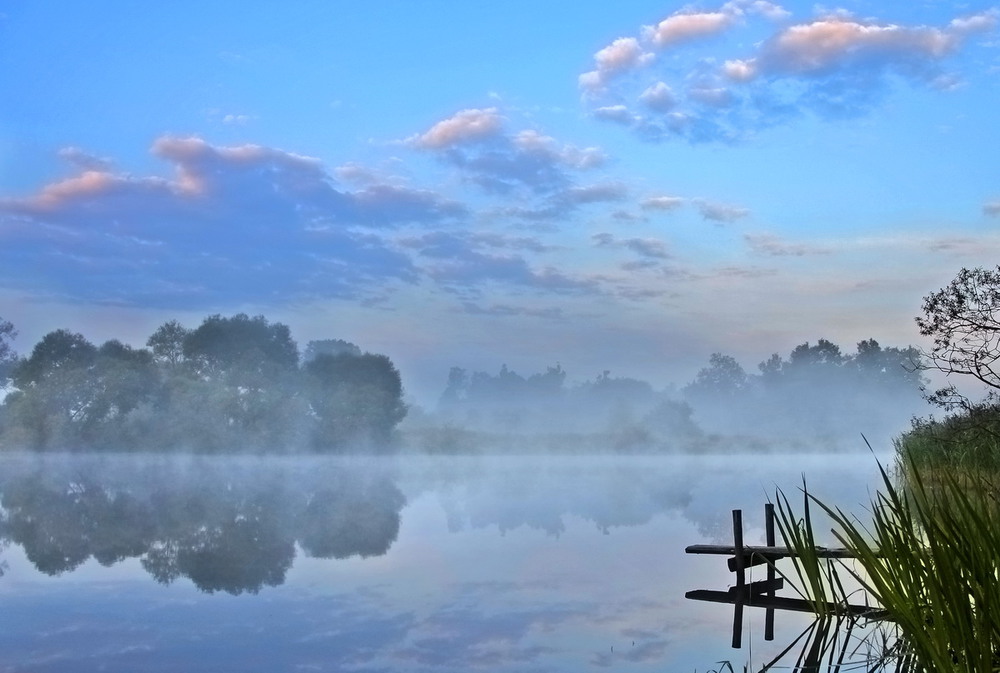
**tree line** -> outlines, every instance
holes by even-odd
[[[134,348],[114,339],[97,346],[78,333],[61,329],[46,334],[25,358],[15,356],[9,342],[16,334],[10,322],[0,320],[0,382],[13,387],[0,406],[0,443],[2,447],[41,450],[169,450],[281,452],[297,450],[322,451],[386,447],[406,411],[400,374],[388,356],[363,352],[356,345],[337,339],[310,342],[301,355],[287,325],[240,313],[231,317],[212,315],[192,330],[173,320],[163,324],[148,338],[145,348]]]
[[[496,375],[452,367],[440,401],[438,414],[444,421],[489,432],[555,433],[604,433],[615,449],[693,450],[723,436],[753,438],[776,445],[794,444],[824,449],[844,438],[860,443],[860,433],[875,434],[897,432],[924,405],[921,351],[913,347],[882,347],[874,338],[858,342],[855,353],[846,353],[830,340],[821,339],[813,345],[808,342],[796,346],[786,358],[775,353],[749,374],[734,357],[716,352],[688,385],[658,391],[645,380],[613,376],[606,370],[594,379],[567,385],[567,373],[559,364],[525,377],[503,366]]]

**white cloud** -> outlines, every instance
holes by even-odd
[[[635,37],[623,37],[615,40],[609,45],[594,54],[595,70],[582,74],[578,79],[579,86],[584,89],[593,91],[601,88],[613,77],[623,72],[647,65],[653,61],[654,57],[652,53],[644,51]]]
[[[462,110],[451,117],[436,123],[424,134],[412,137],[408,140],[416,146],[428,149],[440,149],[477,142],[496,137],[501,134],[504,120],[495,108]]]
[[[615,39],[610,45],[600,50],[595,54],[594,58],[598,71],[606,73],[612,73],[647,64],[651,60],[652,55],[643,51],[636,38],[631,37]]]
[[[685,203],[686,199],[674,196],[657,196],[644,199],[640,202],[640,207],[645,210],[674,211]]]
[[[735,82],[746,82],[752,80],[757,74],[756,64],[754,59],[740,60],[742,59],[726,60],[722,69],[723,75],[728,79]]]
[[[1000,200],[985,203],[982,209],[984,214],[990,216],[1000,216]]]
[[[861,116],[892,94],[895,78],[919,86],[949,92],[965,84],[965,79],[949,60],[975,34],[996,30],[1000,22],[1000,10],[994,9],[952,19],[940,26],[906,25],[872,19],[859,19],[847,12],[815,9],[818,17],[791,22],[788,10],[765,0],[731,0],[712,10],[683,9],[644,29],[639,42],[622,42],[621,53],[608,51],[607,65],[628,62],[626,55],[642,49],[645,41],[653,50],[671,48],[671,58],[661,58],[646,71],[612,81],[597,70],[585,77],[592,86],[584,100],[596,118],[627,126],[642,139],[656,143],[676,136],[694,142],[717,141],[736,142],[763,128],[792,121],[808,110],[826,118]],[[688,49],[690,42],[732,32],[732,38]],[[662,115],[643,117],[630,112],[638,103]],[[769,35],[760,39],[761,24]]]
[[[733,222],[749,215],[750,211],[746,208],[702,200],[697,200],[696,204],[701,214],[704,219],[724,223]]]
[[[710,36],[720,33],[730,27],[734,22],[736,17],[734,13],[729,11],[719,11],[715,12],[701,12],[677,13],[666,18],[654,26],[646,26],[643,30],[643,35],[658,47],[662,48],[686,41]]]
[[[658,112],[667,112],[676,106],[677,102],[674,94],[670,87],[661,81],[658,81],[647,88],[640,94],[639,99],[646,107]]]
[[[778,34],[764,46],[760,59],[761,67],[769,72],[805,74],[823,71],[851,62],[864,61],[887,64],[895,63],[906,64],[913,58],[941,59],[958,45],[958,36],[953,32],[927,27],[905,27],[893,24],[867,24],[840,18],[830,18],[792,26]]]
[[[601,107],[594,110],[593,114],[596,118],[608,121],[612,121],[620,124],[629,125],[635,121],[635,116],[630,112],[626,106],[621,104]]]

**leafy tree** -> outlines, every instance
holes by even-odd
[[[464,400],[468,394],[469,382],[469,377],[465,369],[455,366],[450,368],[446,387],[440,399],[441,404],[446,407],[454,405]]]
[[[97,348],[81,335],[60,329],[45,335],[27,359],[21,361],[13,372],[14,385],[19,389],[5,399],[5,433],[11,442],[39,449],[62,448],[74,448],[80,442],[80,431],[88,416],[94,393],[91,383],[91,370],[97,358]]]
[[[750,379],[744,369],[733,357],[719,353],[713,353],[710,357],[709,366],[700,370],[693,381],[684,390],[685,395],[691,398],[698,399],[712,398],[717,400],[737,397],[746,393],[750,385]]]
[[[206,318],[200,326],[184,337],[183,346],[184,357],[194,363],[197,371],[207,377],[235,371],[266,373],[268,369],[293,370],[298,366],[298,353],[296,343],[292,340],[289,328],[281,323],[269,323],[261,314],[252,318],[242,313],[228,319],[216,314]]]
[[[149,338],[145,344],[151,349],[156,360],[161,363],[172,366],[178,365],[184,359],[184,343],[191,331],[186,329],[175,319],[162,324]]]
[[[980,268],[969,269],[963,268],[947,286],[924,297],[922,307],[923,315],[916,318],[921,335],[933,338],[933,345],[930,351],[923,354],[929,362],[928,366],[949,374],[955,373],[970,376],[984,384],[995,393],[1000,389],[1000,265],[992,270]],[[944,405],[961,404],[964,399],[951,385],[936,392],[930,399]]]
[[[10,374],[17,362],[17,355],[10,344],[11,341],[16,338],[17,332],[12,323],[0,317],[0,388],[5,387],[10,379]]]
[[[298,391],[298,351],[287,326],[280,323],[269,323],[263,316],[249,317],[244,313],[228,318],[216,315],[206,318],[200,326],[185,336],[183,346],[184,359],[199,383],[181,386],[185,392],[195,394],[196,398],[188,401],[196,405],[198,396],[210,402],[189,420],[223,443],[213,442],[215,450],[228,450],[234,445],[247,445],[258,450],[286,449],[300,420],[295,413],[303,408]],[[200,434],[191,433],[196,443]],[[171,397],[172,406],[179,401]]]
[[[40,384],[48,378],[68,370],[81,369],[92,365],[97,355],[97,348],[80,334],[60,329],[45,335],[34,348],[30,356],[17,367],[14,373],[14,380],[17,387],[23,389]]]
[[[387,356],[368,353],[361,356],[341,355],[320,355],[306,365],[305,370],[310,379],[308,388],[309,402],[319,422],[315,441],[318,446],[342,446],[351,441],[366,440],[382,443],[389,439],[394,428],[406,415],[406,406],[402,400],[402,385],[399,373]]]
[[[303,362],[307,363],[313,360],[319,355],[323,354],[336,356],[342,354],[356,356],[361,356],[363,351],[355,344],[339,339],[326,339],[324,340],[314,340],[309,342],[303,354]]]

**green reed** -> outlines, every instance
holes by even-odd
[[[865,521],[822,503],[805,493],[806,514],[803,519],[795,518],[786,498],[779,493],[779,528],[787,546],[801,554],[792,560],[801,593],[815,605],[818,617],[842,613],[835,607],[849,598],[836,576],[839,569],[853,576],[896,627],[899,639],[892,651],[898,670],[929,671],[1000,671],[1000,500],[994,476],[975,470],[955,471],[943,468],[930,469],[902,451],[899,462],[904,481],[897,485],[880,465],[884,489],[876,494]],[[808,503],[816,504],[833,520],[835,538],[855,555],[859,568],[816,558]]]

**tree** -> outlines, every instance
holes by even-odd
[[[343,354],[357,356],[362,356],[362,351],[358,346],[352,343],[339,339],[325,339],[309,341],[303,355],[303,362],[307,363],[315,359],[318,355],[325,354],[334,356]]]
[[[5,387],[10,378],[10,374],[17,362],[17,355],[12,348],[10,342],[18,335],[12,323],[0,317],[0,388]]]
[[[383,443],[388,440],[394,427],[406,416],[406,406],[402,400],[402,385],[399,373],[387,356],[367,353],[359,357],[348,355],[320,355],[306,365],[305,370],[310,379],[309,400],[318,421],[318,431],[315,441],[320,446],[341,445],[356,440]]]
[[[242,313],[227,319],[217,314],[206,318],[200,326],[184,337],[183,352],[185,358],[193,361],[198,372],[209,377],[238,370],[265,373],[271,366],[286,371],[297,368],[298,362],[298,350],[287,326],[280,323],[269,323],[261,314],[252,318]]]
[[[928,366],[949,374],[969,375],[989,387],[994,393],[1000,389],[1000,265],[991,271],[981,268],[968,269],[963,268],[947,286],[923,298],[923,315],[915,319],[922,335],[933,338],[933,347],[922,355],[930,361]],[[931,400],[947,406],[966,401],[951,385],[931,395]]]
[[[710,357],[709,366],[700,370],[697,374],[694,381],[684,388],[684,395],[693,398],[709,398],[720,400],[737,397],[745,393],[751,381],[744,369],[733,357],[719,353],[713,353]]]
[[[154,356],[158,362],[172,366],[179,364],[184,359],[184,342],[191,331],[185,328],[175,320],[171,320],[160,326],[147,340],[146,345],[151,349]]]

